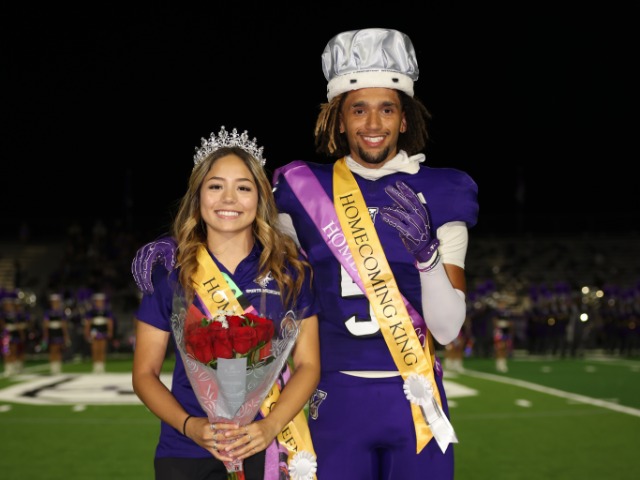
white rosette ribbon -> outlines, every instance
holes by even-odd
[[[295,454],[289,465],[289,471],[291,480],[312,480],[317,469],[317,464],[315,455],[312,453],[304,450]]]
[[[406,379],[403,386],[404,391],[407,398],[410,402],[420,407],[425,420],[438,444],[443,453],[444,453],[450,443],[459,443],[454,430],[446,415],[434,397],[433,388],[427,379],[422,375],[412,373]]]

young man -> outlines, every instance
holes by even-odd
[[[477,185],[466,173],[450,168],[431,168],[423,165],[429,113],[412,91],[419,72],[411,39],[396,30],[374,28],[340,33],[330,40],[321,57],[327,84],[328,103],[323,104],[315,127],[316,151],[337,159],[332,165],[295,161],[277,170],[274,175],[275,195],[281,221],[303,249],[312,266],[321,309],[319,319],[322,370],[320,383],[310,405],[310,428],[317,456],[319,478],[344,479],[407,478],[453,479],[453,446],[457,441],[449,416],[439,360],[435,358],[432,338],[445,346],[457,337],[466,315],[464,262],[468,243],[468,228],[477,223]],[[135,280],[147,292],[153,262],[172,264],[174,254],[168,238],[142,246],[132,264]]]

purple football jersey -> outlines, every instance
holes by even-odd
[[[286,178],[276,172],[275,196],[279,210],[290,215],[302,248],[307,253],[314,270],[314,282],[321,311],[319,315],[322,372],[350,370],[397,370],[367,301],[362,291],[335,258],[315,225],[288,184]],[[403,295],[418,312],[422,312],[419,272],[414,265],[414,259],[402,242],[397,230],[383,222],[378,215],[381,208],[393,203],[384,189],[400,180],[406,182],[415,192],[424,196],[431,215],[434,230],[447,222],[462,221],[470,227],[476,224],[478,211],[477,196],[477,184],[465,173],[456,169],[421,166],[417,174],[396,173],[376,180],[370,180],[354,175],[363,195],[388,261],[400,290]],[[333,164],[319,164],[307,162],[309,166],[330,198],[333,199]]]
[[[317,457],[319,478],[361,480],[375,478],[397,478],[452,479],[454,472],[453,448],[450,444],[444,454],[433,439],[417,456],[414,425],[411,410],[402,388],[403,380],[399,375],[388,378],[366,378],[344,374],[339,371],[398,371],[364,294],[335,257],[283,175],[286,166],[275,172],[275,196],[279,210],[290,215],[302,248],[307,253],[314,272],[314,284],[320,306],[319,321],[322,369],[321,379],[309,409],[309,425]],[[470,227],[476,224],[478,209],[476,184],[466,173],[452,169],[438,169],[421,166],[417,174],[394,173],[374,181],[354,175],[363,195],[389,264],[401,292],[417,312],[422,312],[420,278],[412,256],[407,251],[396,229],[383,222],[378,215],[381,207],[394,203],[383,189],[401,180],[426,199],[434,229],[448,222],[461,221]],[[307,163],[319,181],[322,189],[333,199],[333,165]],[[439,390],[445,415],[450,416],[441,377],[437,374],[435,378]],[[317,193],[310,187],[305,190],[306,200],[317,202]]]

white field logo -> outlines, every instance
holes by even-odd
[[[56,375],[39,375],[29,374],[19,375],[14,378],[20,382],[0,390],[0,401],[25,404],[40,405],[93,405],[142,404],[133,391],[130,373],[78,374],[63,374]],[[445,390],[449,400],[456,398],[476,395],[477,391],[445,379]],[[171,374],[162,374],[161,381],[170,388],[172,379]]]
[[[133,391],[130,373],[105,373],[103,374],[18,375],[14,378],[20,382],[0,390],[0,401],[37,405],[59,405],[142,404]],[[171,384],[171,374],[163,374],[160,379],[170,388]]]

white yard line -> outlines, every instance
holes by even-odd
[[[630,407],[623,406],[615,403],[568,392],[544,386],[529,382],[503,376],[471,370],[465,368],[464,375],[485,379],[516,386],[559,397],[568,399],[579,402],[604,408],[634,416],[640,417],[640,410]]]

